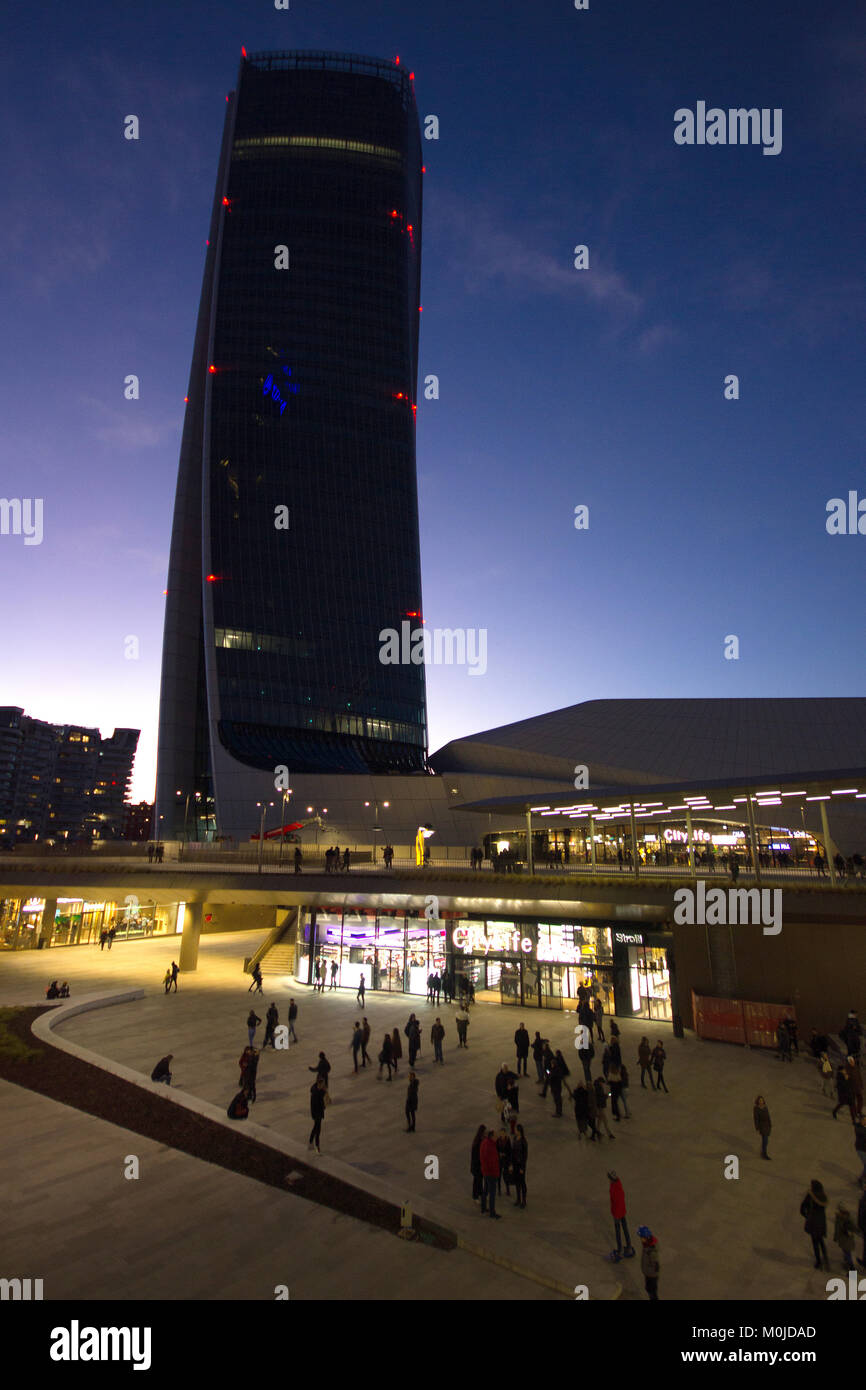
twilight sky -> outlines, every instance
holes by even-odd
[[[142,728],[133,797],[153,796],[165,580],[181,427],[226,96],[236,80],[240,49],[319,48],[393,58],[413,69],[420,116],[439,115],[440,140],[425,142],[420,376],[439,375],[440,400],[418,402],[417,427],[425,620],[429,626],[488,629],[487,675],[428,667],[430,744],[595,697],[863,694],[862,579],[866,537],[826,533],[828,499],[866,493],[863,453],[866,16],[858,3],[738,0],[723,5],[596,0],[579,13],[571,0],[439,0],[439,4],[295,0],[282,12],[269,0],[75,0],[47,8],[16,6],[0,56],[3,185],[0,497],[44,499],[43,543],[0,534],[0,700],[52,721]],[[755,145],[676,145],[674,112],[698,105],[782,109],[782,148],[774,157]],[[123,140],[123,116],[140,117],[140,141]],[[124,401],[126,374],[141,377],[141,400]],[[725,376],[738,374],[740,400],[724,399]],[[589,530],[574,530],[574,508],[589,505]],[[589,245],[589,269],[574,269],[575,245]],[[739,636],[739,660],[724,659],[726,635]]]

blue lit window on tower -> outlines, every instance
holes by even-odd
[[[278,407],[280,416],[282,416],[288,403],[287,397],[292,394],[297,394],[299,390],[298,384],[290,380],[292,373],[292,368],[282,365],[278,381],[270,371],[265,378],[262,385],[262,396],[271,398]]]

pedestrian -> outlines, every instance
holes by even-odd
[[[530,1046],[530,1034],[522,1021],[514,1036],[517,1065],[517,1072],[519,1077],[521,1070],[521,1062],[523,1069],[523,1075],[527,1075],[527,1065]]]
[[[591,1070],[591,1063],[595,1055],[594,1045],[589,1041],[588,1046],[582,1047],[578,1050],[578,1056],[581,1062],[583,1068],[584,1078],[587,1086],[591,1085],[592,1081]]]
[[[361,1026],[362,1044],[362,1066],[366,1067],[368,1062],[372,1067],[372,1062],[368,1052],[368,1045],[371,1034],[371,1028],[367,1019],[364,1015]]]
[[[593,1007],[595,1022],[599,1040],[605,1042],[605,1037],[603,1029],[604,1010],[600,996],[596,996]]]
[[[308,1149],[314,1149],[317,1154],[321,1153],[320,1142],[322,1122],[324,1117],[327,1097],[326,1080],[320,1073],[310,1089],[310,1110],[313,1123],[308,1142]]]
[[[441,978],[438,971],[434,973],[433,980],[433,1001],[438,1008],[440,1003],[441,985]]]
[[[404,1032],[407,1037],[408,1047],[408,1055],[410,1068],[414,1067],[417,1054],[420,1048],[420,1027],[414,1013],[412,1013],[405,1027]]]
[[[554,1055],[548,1076],[551,1092],[555,1106],[554,1117],[562,1117],[562,1086],[566,1083],[565,1079],[570,1073],[560,1050],[557,1050]]]
[[[329,1075],[331,1066],[324,1052],[320,1051],[318,1055],[318,1061],[316,1065],[307,1069],[317,1074],[324,1082],[325,1089],[327,1090],[329,1086]]]
[[[331,963],[330,972],[330,979],[329,992],[337,989],[338,962],[335,958]]]
[[[455,1015],[455,1019],[458,1035],[458,1048],[468,1048],[467,1035],[467,1031],[469,1024],[469,1015],[464,1004],[461,1002],[459,1009]]]
[[[482,1124],[478,1129],[472,1143],[470,1157],[470,1171],[473,1180],[472,1197],[473,1201],[477,1200],[482,1197],[484,1190],[484,1181],[482,1171],[480,1153],[480,1147],[487,1134],[486,1126]]]
[[[275,1049],[275,1031],[279,1021],[279,1015],[277,1007],[273,1001],[266,1012],[266,1022],[265,1033],[263,1041],[263,1048],[270,1044],[273,1049]]]
[[[664,1069],[666,1058],[666,1053],[662,1042],[660,1040],[652,1051],[652,1064],[656,1074],[656,1090],[662,1089],[667,1093],[669,1092],[664,1079]]]
[[[832,1112],[834,1120],[838,1112],[843,1106],[848,1105],[852,1111],[852,1119],[854,1114],[852,1102],[852,1091],[846,1066],[841,1064],[836,1073],[836,1084],[837,1104]]]
[[[171,964],[171,981],[175,993],[177,993],[177,985],[179,970],[178,962],[172,961]]]
[[[866,1124],[861,1116],[854,1120],[855,1151],[861,1162],[861,1174],[858,1181],[862,1188],[866,1184]]]
[[[611,1060],[608,1075],[611,1097],[611,1107],[615,1123],[620,1121],[619,1102],[622,1098],[626,1118],[630,1118],[628,1113],[627,1104],[623,1094],[622,1067]]]
[[[593,1039],[593,1031],[595,1024],[595,1016],[588,997],[587,1000],[579,1007],[578,1014],[578,1020],[587,1030],[591,1043]]]
[[[506,1100],[510,1080],[515,1077],[509,1068],[507,1062],[502,1062],[499,1071],[495,1076],[494,1085],[497,1098],[497,1112],[501,1115],[504,1104]]]
[[[429,972],[427,979],[427,989],[426,1002],[432,1005],[433,999],[433,972]]]
[[[610,1130],[607,1115],[607,1101],[609,1093],[607,1080],[602,1076],[595,1078],[593,1085],[596,1107],[596,1126],[598,1131],[599,1124],[603,1124],[607,1136],[611,1141],[615,1138]]]
[[[431,1038],[434,1048],[434,1061],[444,1065],[443,1048],[442,1046],[445,1035],[445,1029],[441,1022],[441,1019],[437,1016],[436,1020],[431,1029]]]
[[[786,1060],[792,1063],[790,1035],[782,1019],[777,1025],[776,1034],[777,1046],[779,1058],[783,1062]]]
[[[615,1261],[625,1258],[631,1258],[636,1254],[631,1242],[626,1216],[626,1203],[622,1183],[615,1171],[608,1171],[610,1209],[614,1223],[617,1246],[615,1251],[611,1251],[611,1258]]]
[[[254,1044],[255,1033],[258,1025],[263,1021],[255,1014],[254,1010],[251,1009],[247,1019],[247,1024],[250,1047]]]
[[[387,1066],[388,1076],[387,1075],[388,1082],[391,1082],[392,1058],[392,1043],[390,1034],[386,1033],[384,1037],[383,1044],[378,1057],[379,1065],[379,1069],[377,1075],[377,1079],[381,1080],[382,1070],[383,1066]]]
[[[314,965],[314,992],[319,992],[320,982],[321,965],[319,960],[317,959]]]
[[[811,1237],[815,1259],[814,1268],[829,1271],[829,1265],[825,1241],[826,1233],[826,1210],[828,1199],[825,1191],[819,1180],[813,1180],[800,1206],[800,1215],[805,1218],[804,1229]]]
[[[164,845],[161,841],[157,843],[155,854],[156,862],[162,864],[164,857]]]
[[[289,1002],[288,1020],[289,1036],[289,1044],[293,1039],[296,1044],[299,1041],[296,1034],[294,1025],[298,1015],[298,1006],[291,996]]]
[[[293,858],[294,860],[294,873],[299,875],[302,871],[302,852],[299,846],[295,847]]]
[[[239,1086],[243,1089],[247,1089],[247,1073],[251,1056],[255,1053],[254,1046],[246,1045],[238,1062],[239,1070],[240,1074],[239,1079]]]
[[[642,1243],[641,1269],[644,1276],[645,1289],[651,1301],[658,1301],[658,1283],[660,1271],[660,1265],[658,1243],[657,1239],[648,1227],[642,1226],[637,1230]]]
[[[489,1205],[489,1214],[492,1219],[501,1219],[496,1212],[495,1206],[496,1190],[500,1172],[499,1157],[493,1129],[489,1129],[480,1144],[479,1152],[483,1184],[483,1189],[481,1199],[481,1215],[487,1215]]]
[[[251,982],[247,992],[251,992],[257,988],[259,971],[258,962],[250,968]]]
[[[499,1157],[499,1178],[497,1184],[497,1194],[501,1196],[503,1180],[506,1187],[506,1195],[510,1197],[511,1173],[511,1145],[507,1129],[502,1127],[496,1137],[497,1152]]]
[[[855,1268],[853,1257],[857,1228],[847,1208],[841,1200],[838,1204],[835,1216],[834,1233],[834,1241],[840,1248],[846,1268],[850,1270]]]
[[[173,1058],[173,1054],[169,1054],[158,1061],[151,1074],[151,1079],[155,1082],[163,1083],[169,1086],[171,1085],[171,1072],[170,1065]]]
[[[360,1023],[356,1020],[354,1027],[350,1045],[353,1055],[354,1074],[359,1072],[358,1060],[363,1044],[363,1037]]]
[[[537,1030],[531,1045],[531,1049],[536,1069],[538,1084],[544,1085],[544,1071],[543,1058],[546,1041],[542,1039],[540,1034]]]
[[[399,1060],[403,1056],[402,1043],[398,1028],[394,1027],[391,1037],[392,1046],[391,1053],[391,1059],[395,1074],[397,1073]]]
[[[419,1083],[413,1070],[409,1070],[408,1085],[405,1106],[405,1112],[407,1123],[406,1132],[415,1132],[416,1124],[416,1117],[418,1106],[418,1097]]]
[[[846,1052],[858,1060],[861,1048],[862,1030],[856,1010],[850,1010],[845,1023],[840,1030],[840,1035],[846,1043]]]
[[[116,925],[112,925],[108,932],[108,947],[110,951],[117,931]]]
[[[453,991],[450,973],[446,968],[442,973],[441,979],[443,1004],[450,1004],[453,997]]]
[[[165,994],[167,995],[171,989],[172,981],[172,975],[171,968],[167,967],[163,981]]]
[[[244,1086],[249,1101],[254,1104],[257,1098],[256,1081],[260,1054],[255,1048],[250,1047],[244,1075]]]
[[[649,1075],[651,1089],[655,1090],[655,1084],[652,1078],[652,1050],[645,1035],[641,1040],[638,1051],[638,1062],[641,1069],[640,1080],[642,1088],[646,1089],[646,1076]]]
[[[528,1145],[522,1125],[517,1124],[515,1134],[511,1141],[511,1166],[516,1193],[515,1206],[525,1209],[527,1196],[526,1173],[528,1158]]]
[[[851,1102],[852,1120],[860,1116],[863,1110],[863,1083],[858,1061],[852,1056],[848,1056],[846,1066],[851,1094]]]
[[[588,1090],[585,1082],[581,1080],[576,1085],[572,1095],[575,1117],[578,1128],[579,1141],[583,1139],[586,1134],[589,1123],[589,1111]],[[595,1131],[593,1126],[593,1140],[595,1137]]]
[[[155,847],[153,843],[147,843],[147,857],[148,863],[153,863],[154,851]]]
[[[799,1056],[798,1035],[798,1026],[796,1020],[789,1016],[783,1020],[789,1039],[789,1048]]]
[[[363,1009],[365,1000],[365,977],[362,971],[360,978],[359,984],[356,996],[356,1000],[360,1003],[361,1008]]]
[[[598,1113],[597,1100],[594,1086],[591,1077],[589,1083],[586,1087],[587,1099],[587,1111],[589,1124],[592,1132],[591,1135],[592,1142],[601,1141],[601,1136],[598,1129]]]
[[[227,1108],[227,1116],[232,1119],[247,1119],[249,1112],[248,1099],[244,1090],[240,1090],[234,1097]]]
[[[822,1086],[822,1095],[827,1096],[833,1094],[833,1069],[828,1056],[827,1052],[821,1052],[819,1062]]]
[[[263,978],[260,965],[257,961],[252,970],[254,984],[256,991],[259,995],[263,995]]]
[[[623,1103],[623,1112],[627,1120],[631,1120],[631,1112],[628,1108],[628,1069],[625,1062],[620,1062],[620,1098]],[[659,1085],[656,1080],[656,1091]]]
[[[769,1160],[767,1149],[771,1128],[770,1113],[763,1095],[758,1095],[755,1100],[753,1110],[754,1127],[761,1137],[761,1155],[763,1159]]]

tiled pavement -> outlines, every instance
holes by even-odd
[[[856,1171],[850,1121],[832,1120],[812,1066],[802,1059],[783,1069],[772,1055],[670,1036],[669,1025],[649,1025],[667,1046],[669,1095],[642,1092],[632,1064],[631,1120],[614,1127],[615,1143],[580,1144],[567,1101],[560,1121],[529,1078],[521,1085],[521,1118],[530,1144],[527,1211],[517,1211],[503,1199],[501,1223],[482,1219],[471,1200],[467,1151],[478,1123],[494,1124],[493,1077],[502,1059],[511,1061],[519,1011],[490,1004],[473,1009],[468,1052],[457,1051],[451,1008],[438,1009],[447,1030],[444,1068],[433,1065],[428,1031],[437,1011],[408,996],[367,995],[374,1057],[385,1028],[402,1027],[413,1009],[424,1027],[418,1132],[404,1132],[405,1061],[391,1086],[369,1070],[353,1076],[349,1041],[358,1006],[347,992],[319,996],[287,979],[265,980],[265,995],[252,1000],[241,964],[261,937],[247,933],[203,938],[198,972],[181,976],[179,995],[164,996],[160,981],[178,940],[116,944],[112,952],[83,948],[0,956],[0,1003],[40,1003],[48,974],[70,978],[74,994],[121,985],[144,985],[144,1000],[72,1018],[61,1031],[75,1042],[148,1074],[157,1057],[172,1051],[177,1086],[223,1107],[234,1092],[250,1002],[261,1016],[273,997],[284,1020],[289,991],[300,1002],[299,1047],[263,1056],[254,1119],[306,1145],[310,1072],[320,1047],[331,1059],[333,1103],[323,1125],[324,1152],[392,1186],[394,1198],[434,1202],[444,1223],[513,1262],[570,1286],[585,1282],[594,1298],[643,1297],[637,1262],[612,1266],[603,1259],[612,1242],[605,1171],[613,1164],[624,1181],[632,1230],[646,1222],[660,1236],[663,1298],[821,1299],[824,1281],[813,1270],[797,1207],[810,1178],[821,1177],[831,1198],[857,1206]],[[293,1297],[552,1297],[548,1289],[458,1251],[446,1254],[411,1245],[301,1201],[4,1084],[7,1141],[0,1164],[20,1195],[4,1254],[36,1278],[47,1261],[62,1297],[106,1295],[121,1282],[128,1297],[267,1297],[274,1283],[290,1283]],[[525,1010],[524,1021],[562,1047],[574,1075],[581,1069],[573,1048],[574,1016]],[[760,1161],[751,1108],[757,1092],[766,1094],[773,1121],[770,1165]],[[160,1184],[122,1179],[122,1158],[130,1151],[146,1157]],[[620,1024],[629,1064],[646,1025],[630,1021]],[[740,1158],[739,1180],[724,1178],[726,1155]],[[439,1181],[424,1179],[429,1155],[439,1158]],[[284,1241],[292,1232],[289,1274]]]

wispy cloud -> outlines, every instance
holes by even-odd
[[[158,447],[168,441],[179,439],[179,423],[177,417],[158,419],[148,418],[140,413],[142,408],[140,401],[130,401],[123,407],[109,407],[104,402],[90,396],[79,396],[80,405],[92,416],[91,434],[100,442],[124,450]]]

